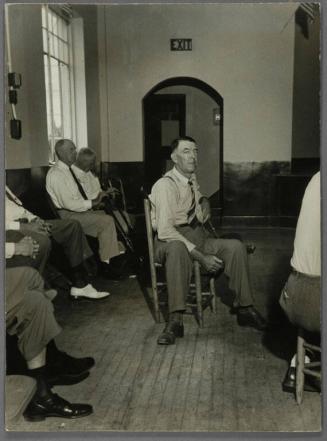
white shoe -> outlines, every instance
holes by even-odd
[[[70,295],[76,299],[79,298],[87,298],[96,300],[98,299],[102,299],[107,297],[111,294],[108,292],[100,292],[95,289],[90,283],[83,288],[72,287],[70,291]]]

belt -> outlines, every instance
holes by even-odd
[[[321,277],[322,276],[311,275],[304,273],[298,271],[293,268],[292,269],[292,274],[296,275],[296,276],[308,278],[315,279],[320,279]]]

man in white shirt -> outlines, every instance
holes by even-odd
[[[317,172],[311,179],[305,191],[297,224],[294,243],[293,255],[291,261],[292,271],[282,291],[280,299],[280,304],[292,324],[307,331],[320,334],[320,306],[321,284],[321,232],[320,209],[321,204],[320,189],[320,172]],[[283,383],[283,391],[295,391],[295,355],[292,360]],[[310,379],[306,379],[305,390],[318,390],[309,383]]]
[[[229,279],[229,286],[237,294],[233,305],[237,310],[237,321],[240,326],[250,326],[262,330],[266,328],[266,323],[253,306],[253,298],[249,280],[248,260],[246,248],[239,240],[231,239],[219,239],[210,237],[203,225],[210,217],[210,208],[209,201],[201,195],[196,179],[195,172],[197,164],[197,144],[190,136],[176,139],[172,144],[171,158],[176,166],[154,184],[150,197],[152,208],[151,213],[153,229],[158,233],[155,242],[155,256],[158,261],[165,264],[168,292],[169,314],[169,321],[164,330],[158,339],[158,344],[173,344],[176,337],[183,335],[182,315],[186,307],[186,301],[192,269],[192,260],[197,260],[206,271],[214,273],[224,266],[224,271]]]
[[[106,292],[98,292],[89,282],[86,272],[85,263],[93,254],[87,242],[87,240],[79,223],[74,220],[64,220],[56,219],[45,221],[24,208],[22,203],[14,194],[7,185],[6,187],[5,207],[6,239],[6,267],[28,266],[32,266],[42,273],[50,252],[51,246],[50,236],[56,242],[62,246],[69,261],[73,286],[70,291],[71,296],[75,298],[84,297],[96,300],[107,297],[110,294]],[[28,255],[24,254],[26,238],[27,237],[34,242],[34,252],[32,257]],[[20,249],[24,244],[23,251]]]
[[[49,170],[46,180],[46,189],[58,211],[59,215],[64,219],[74,219],[79,221],[85,234],[95,237],[99,240],[99,254],[101,262],[107,266],[111,259],[121,254],[123,250],[117,239],[117,234],[114,220],[102,210],[95,210],[101,203],[107,193],[101,191],[95,198],[88,198],[80,183],[72,170],[72,166],[76,159],[76,147],[72,141],[67,139],[62,139],[57,142],[55,147],[56,153],[59,159],[53,167]]]
[[[102,189],[98,177],[93,172],[96,165],[96,153],[91,148],[85,147],[78,151],[75,163],[71,167],[74,174],[80,183],[88,199],[92,200],[97,198],[103,190]],[[113,210],[114,215],[126,235],[131,227],[130,219],[128,213],[122,210],[115,209],[114,203],[109,205],[108,209],[106,209],[106,203],[108,199],[114,201],[116,197],[121,193],[115,187],[110,187],[105,191],[107,198],[106,196],[98,207],[105,210],[107,214],[112,214]]]

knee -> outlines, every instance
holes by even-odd
[[[236,239],[229,239],[229,247],[228,245],[229,250],[232,255],[242,254],[245,252],[245,248],[243,243],[240,240]]]
[[[168,244],[166,253],[166,257],[173,256],[177,259],[186,259],[184,258],[190,259],[189,253],[184,243],[180,241],[173,241]]]
[[[69,225],[70,233],[73,234],[78,234],[82,233],[82,227],[79,221],[74,219],[72,219],[67,222],[69,222],[68,227]]]
[[[40,235],[37,240],[37,241],[39,245],[39,252],[43,253],[45,254],[50,252],[51,248],[51,242],[50,238],[47,235],[43,234],[45,235]]]
[[[27,291],[23,301],[28,312],[32,317],[36,317],[38,313],[42,312],[43,311],[52,311],[53,307],[50,300],[46,298],[43,292],[34,290],[30,290],[32,291]]]

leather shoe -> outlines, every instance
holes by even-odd
[[[282,390],[285,392],[295,393],[296,389],[296,368],[291,366],[290,366],[287,371],[284,379],[282,383]],[[304,386],[304,390],[306,391],[313,392],[320,392],[321,390],[321,383],[319,379],[314,377],[305,376]]]
[[[238,308],[237,313],[237,321],[239,326],[253,327],[254,328],[261,331],[266,329],[267,327],[267,323],[265,320],[253,306],[248,306],[250,307]]]
[[[24,413],[24,418],[28,421],[42,421],[48,417],[75,418],[83,417],[93,413],[93,409],[91,405],[70,403],[56,394],[49,392],[45,397],[35,396],[34,397],[27,407]]]
[[[170,345],[175,343],[175,338],[178,337],[183,337],[184,335],[184,327],[182,323],[176,322],[168,322],[165,327],[163,331],[160,335],[157,340],[157,344],[162,345]]]
[[[92,300],[98,300],[103,299],[109,296],[111,294],[108,292],[100,292],[95,289],[91,284],[89,284],[82,288],[72,287],[70,291],[70,295],[75,299],[82,298],[86,298]]]
[[[46,371],[46,375],[51,378],[51,376],[65,376],[66,378],[73,377],[80,375],[89,371],[95,364],[95,360],[91,357],[77,358],[73,357],[62,351],[59,351],[55,360],[47,360]]]

